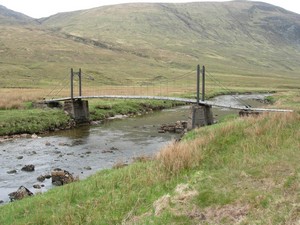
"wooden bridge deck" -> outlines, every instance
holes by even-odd
[[[97,96],[77,96],[72,99],[135,99],[156,100],[161,100],[176,101],[196,104],[198,100],[194,99],[182,98],[174,97],[154,96],[138,96],[108,95],[101,95]],[[293,110],[283,109],[276,109],[256,108],[248,108],[244,106],[242,107],[226,105],[227,104],[217,104],[213,102],[209,101],[199,101],[200,106],[201,105],[206,105],[223,108],[252,111],[263,112],[293,112]],[[71,98],[69,97],[64,97],[66,98],[61,98],[46,100],[42,101],[45,103],[48,103],[56,101],[64,101],[71,100]]]

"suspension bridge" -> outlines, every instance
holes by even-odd
[[[253,108],[236,95],[232,95],[235,100],[240,103],[240,106],[215,103],[205,99],[206,85],[206,79],[218,86],[222,90],[228,93],[233,93],[230,89],[223,85],[212,73],[208,72],[203,65],[201,69],[198,64],[196,75],[194,70],[179,75],[175,75],[171,77],[159,76],[159,75],[149,78],[139,78],[121,80],[118,84],[107,84],[102,84],[110,80],[109,76],[105,80],[101,79],[101,84],[97,84],[97,78],[92,74],[82,72],[80,68],[78,72],[75,72],[71,69],[70,79],[64,78],[59,85],[52,89],[45,97],[43,102],[47,104],[63,101],[65,106],[65,110],[76,120],[80,120],[87,121],[89,116],[88,103],[88,99],[134,99],[157,100],[175,101],[193,104],[191,118],[193,127],[200,125],[208,125],[213,123],[211,107],[216,107],[227,108],[252,112],[290,112],[293,110],[279,109]],[[91,84],[85,91],[83,96],[82,85],[82,79]],[[62,96],[67,88],[70,94],[67,98]],[[75,88],[79,95],[74,95]]]

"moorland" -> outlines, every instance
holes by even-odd
[[[7,224],[290,224],[297,224],[300,220],[300,169],[298,161],[300,154],[300,90],[299,74],[300,68],[300,15],[266,3],[242,1],[217,3],[157,4],[125,4],[57,14],[46,18],[34,19],[0,6],[0,71],[1,75],[0,124],[11,120],[8,115],[18,118],[29,112],[34,115],[41,114],[48,118],[59,115],[67,120],[63,112],[54,113],[32,108],[31,102],[43,99],[52,89],[68,77],[70,68],[81,68],[94,78],[85,80],[86,88],[122,85],[122,80],[135,84],[138,80],[160,76],[168,78],[189,72],[199,64],[205,64],[209,71],[225,86],[233,92],[277,92],[273,95],[274,103],[271,107],[294,109],[294,113],[265,114],[258,117],[224,119],[221,123],[189,132],[180,142],[172,143],[151,159],[141,159],[124,168],[101,171],[87,179],[54,189],[44,194],[29,198],[0,207],[0,224]],[[207,81],[208,95],[221,94],[225,91],[213,82]],[[91,103],[93,108],[104,109],[100,105],[112,104],[105,101]],[[126,106],[123,102],[116,102],[117,110]],[[57,96],[66,96],[70,90],[64,90]],[[140,105],[134,102],[134,109]]]

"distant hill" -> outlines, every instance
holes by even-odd
[[[31,24],[35,24],[36,22],[34,19],[21,13],[8,9],[5,7],[1,5],[0,6],[0,24],[18,24],[22,25]]]
[[[143,40],[151,42],[155,41],[161,43],[161,35],[165,38],[186,39],[195,39],[199,38],[212,41],[225,43],[254,42],[263,43],[297,45],[300,49],[300,15],[290,12],[278,7],[262,2],[234,1],[230,2],[221,2],[215,3],[211,2],[176,4],[126,4],[101,7],[93,9],[67,13],[58,14],[40,21],[46,25],[64,32],[71,33],[86,37],[102,39],[108,42],[113,42],[131,37],[135,38],[131,42]]]
[[[266,3],[242,1],[232,1],[228,2],[210,2],[175,4],[124,4],[58,14],[34,22],[29,18],[4,9],[4,13],[0,10],[1,19],[4,14],[5,20],[0,20],[0,26],[5,26],[6,32],[0,34],[0,43],[6,46],[4,58],[0,72],[15,74],[21,72],[35,77],[36,85],[49,83],[48,79],[52,76],[63,76],[63,71],[67,72],[69,67],[81,67],[85,70],[102,78],[101,82],[105,83],[107,77],[112,84],[120,82],[120,77],[131,79],[135,77],[148,77],[160,75],[169,76],[186,72],[195,68],[196,64],[205,64],[210,70],[224,78],[228,76],[243,76],[250,79],[254,78],[289,79],[292,83],[299,78],[300,64],[300,15]],[[21,28],[7,25],[7,21],[16,22],[29,21]],[[14,46],[17,41],[22,39],[22,46]],[[13,66],[9,63],[12,59],[16,61]],[[40,74],[47,74],[42,80]],[[231,80],[231,85],[238,85]],[[6,86],[11,85],[6,81]]]

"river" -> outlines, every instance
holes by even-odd
[[[98,125],[88,126],[83,126],[69,130],[55,132],[35,138],[26,138],[16,139],[6,142],[0,144],[0,200],[3,204],[9,202],[8,194],[16,190],[22,185],[26,187],[34,193],[44,192],[53,187],[51,183],[51,179],[47,179],[43,182],[37,182],[37,176],[49,174],[55,168],[60,168],[68,171],[82,179],[102,169],[110,168],[118,162],[127,163],[131,163],[134,157],[145,156],[152,156],[156,153],[165,145],[178,137],[178,134],[164,133],[158,133],[158,130],[162,124],[172,124],[179,120],[187,120],[189,112],[189,106],[163,110],[159,112],[150,113],[146,115],[128,118],[109,120]],[[243,100],[254,107],[259,107],[263,104],[253,99],[263,99],[266,95],[261,94],[257,95],[239,95],[238,98]],[[240,105],[236,98],[228,95],[214,98],[213,101],[221,103],[229,103],[232,105]],[[213,108],[213,114],[216,119],[228,114],[237,113],[237,111],[217,108]],[[21,170],[23,165],[34,164],[36,169],[32,172],[26,172]],[[41,189],[32,188],[34,184],[42,185]]]

